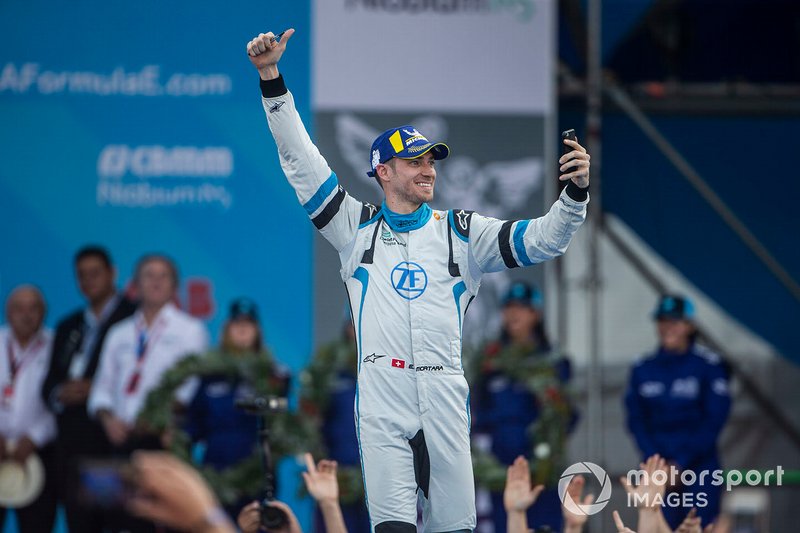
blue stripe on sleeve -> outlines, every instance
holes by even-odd
[[[316,192],[303,206],[309,216],[318,210],[330,193],[338,187],[338,179],[335,173],[331,172],[330,177],[320,186]]]
[[[522,220],[518,222],[513,235],[513,243],[519,260],[523,266],[530,266],[534,264],[527,254],[524,243],[524,234],[530,221],[531,220]]]

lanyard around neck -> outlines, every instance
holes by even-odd
[[[135,355],[136,355],[136,362],[133,374],[131,376],[126,389],[127,394],[134,394],[138,389],[141,378],[143,364],[149,349],[156,343],[166,324],[163,319],[159,319],[149,328],[141,327],[137,322],[136,331],[137,343]]]
[[[7,343],[7,355],[9,371],[9,382],[13,385],[19,372],[26,366],[28,362],[34,358],[42,341],[39,339],[27,349],[22,351],[25,354],[20,361],[17,361],[14,352],[12,339],[9,335]]]

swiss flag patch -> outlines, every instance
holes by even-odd
[[[398,368],[405,368],[405,362],[404,360],[396,359],[392,359],[392,366]]]

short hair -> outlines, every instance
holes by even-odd
[[[77,251],[74,257],[74,265],[76,266],[84,259],[90,257],[95,257],[101,260],[102,263],[109,269],[113,268],[110,255],[106,248],[98,245],[86,245]]]
[[[149,263],[159,261],[167,265],[171,275],[174,287],[179,288],[179,273],[175,262],[167,255],[159,253],[144,254],[137,262],[134,271],[134,282],[138,285],[142,269]]]
[[[392,169],[396,171],[396,159],[393,157],[385,162],[383,164],[391,166]],[[381,189],[383,190],[383,185],[381,180],[378,175],[377,170],[376,170],[374,174],[374,178],[378,184]]]

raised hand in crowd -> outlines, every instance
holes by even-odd
[[[325,524],[326,532],[331,533],[347,533],[339,502],[339,490],[337,478],[337,462],[328,460],[321,460],[316,466],[311,453],[306,453],[304,457],[307,469],[302,474],[307,490],[319,505]],[[242,508],[237,518],[237,522],[243,533],[257,533],[261,531],[272,531],[261,527],[259,502],[255,501]],[[281,509],[286,513],[289,520],[285,528],[273,531],[277,533],[302,533],[299,523],[289,506],[279,501],[272,501],[267,504]]]
[[[184,531],[202,531],[206,533],[234,533],[235,529],[225,513],[220,507],[214,494],[196,470],[176,457],[166,452],[151,452],[139,451],[134,454],[132,459],[135,475],[136,494],[128,504],[129,510],[134,514],[140,517],[165,524],[169,527]]]
[[[307,472],[302,473],[305,484],[309,492],[316,501],[321,504],[328,502],[338,502],[339,492],[337,477],[337,465],[336,461],[322,460],[315,466],[313,456],[307,452],[304,456]]]
[[[533,505],[544,489],[543,484],[532,488],[529,463],[523,456],[518,456],[512,465],[508,467],[505,487],[503,495],[504,506],[507,514],[507,533],[528,533],[526,510]]]
[[[315,466],[312,454],[306,453],[304,457],[307,469],[302,475],[308,491],[319,505],[322,513],[326,531],[330,533],[347,533],[346,527],[339,502],[339,490],[337,476],[337,461],[322,460]]]
[[[594,494],[589,494],[583,497],[583,492],[585,485],[585,478],[581,475],[575,475],[568,486],[567,491],[573,502],[584,505],[590,505],[594,500]],[[584,525],[588,519],[588,515],[584,514],[577,515],[570,512],[566,507],[562,505],[562,512],[564,520],[564,533],[580,533]]]
[[[641,533],[671,533],[671,529],[665,520],[662,510],[662,505],[666,488],[666,481],[668,477],[666,470],[666,461],[656,453],[638,466],[644,473],[644,483],[634,486],[627,477],[623,476],[620,480],[629,496],[629,500],[633,500],[638,512],[638,527]],[[665,483],[658,483],[654,476],[658,472],[663,472]]]

